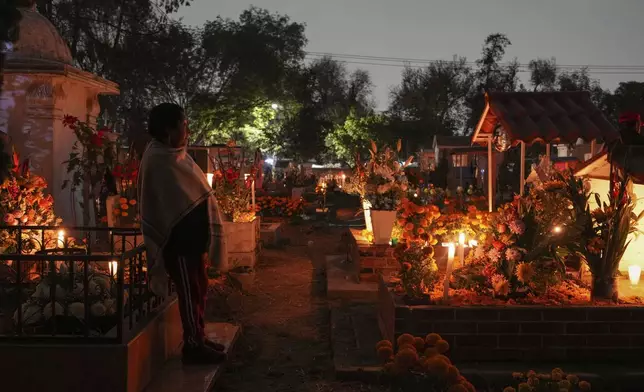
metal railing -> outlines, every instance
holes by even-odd
[[[131,229],[86,227],[66,228],[44,226],[40,227],[0,227],[3,244],[10,244],[0,255],[0,341],[17,340],[25,343],[32,342],[63,343],[81,342],[102,343],[123,343],[140,330],[157,310],[162,308],[169,299],[158,296],[150,292],[145,247],[141,245],[140,232]]]

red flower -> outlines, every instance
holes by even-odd
[[[104,136],[104,132],[101,130],[95,134],[91,135],[90,139],[90,143],[95,146],[98,147],[102,147],[104,142],[105,137]]]
[[[74,129],[76,128],[76,124],[79,120],[77,117],[69,115],[65,115],[63,119],[63,125],[68,127],[73,130]]]
[[[501,251],[505,246],[501,241],[495,240],[494,240],[492,244],[494,248],[495,248],[499,251]]]
[[[238,179],[240,175],[238,172],[237,172],[232,168],[228,168],[224,173],[226,181],[230,183],[231,183]]]

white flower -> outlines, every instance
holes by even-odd
[[[71,315],[79,319],[84,319],[85,313],[85,311],[84,304],[80,302],[75,302],[71,304],[70,304],[68,308]]]
[[[109,315],[114,314],[116,309],[116,301],[113,299],[105,299],[103,303],[106,308],[106,314]]]
[[[36,287],[36,291],[32,294],[32,298],[47,300],[51,300],[51,287],[47,282],[41,281]],[[58,300],[64,299],[66,295],[66,291],[61,287],[57,285],[55,291],[55,298]]]
[[[100,302],[96,302],[98,303],[94,303],[91,307],[90,310],[93,316],[98,317],[104,316],[106,314],[107,310],[106,306],[102,303]]]
[[[506,258],[508,261],[512,261],[515,262],[521,260],[522,256],[521,252],[518,249],[514,248],[508,248],[505,253]]]
[[[34,303],[23,303],[21,307],[22,313],[22,323],[25,325],[31,325],[36,324],[41,321],[43,316],[42,313],[42,308],[38,305]],[[13,317],[15,322],[18,323],[18,310],[16,310]]]
[[[54,314],[52,311],[52,303],[50,302],[44,306],[43,310],[43,314],[46,320],[50,319]],[[55,302],[55,306],[53,308],[55,312],[55,315],[63,315],[64,311],[63,307],[59,302]]]

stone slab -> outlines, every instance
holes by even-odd
[[[282,224],[278,222],[274,223],[262,223],[260,227],[260,240],[264,247],[275,247],[279,245],[282,239],[283,233]]]
[[[180,358],[176,358],[169,361],[165,366],[163,375],[155,380],[150,387],[145,392],[207,392],[212,390],[218,378],[223,373],[226,363],[213,366],[183,366]],[[241,330],[240,326],[227,323],[206,323],[206,333],[209,338],[227,346],[226,347],[225,353],[230,354],[240,334]]]
[[[377,300],[378,290],[377,282],[356,282],[353,272],[347,268],[342,267],[347,264],[342,262],[347,258],[343,255],[336,255],[334,256],[327,256],[326,260],[327,296],[329,300],[341,300],[355,302],[374,302]]]

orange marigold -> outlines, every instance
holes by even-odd
[[[416,351],[411,349],[405,349],[399,351],[395,356],[395,362],[397,366],[401,369],[408,369],[414,366],[418,361],[418,355]]]
[[[425,347],[425,343],[424,339],[419,337],[415,337],[414,342],[414,346],[418,352],[422,352],[423,351]]]
[[[390,347],[386,346],[382,346],[377,349],[377,352],[378,358],[384,362],[388,360],[392,357],[393,353],[393,349]]]
[[[449,343],[446,341],[441,339],[441,340],[437,341],[435,346],[437,350],[440,354],[443,354],[449,350]]]
[[[408,344],[413,345],[415,337],[410,334],[403,334],[399,336],[397,340],[397,344],[399,347],[403,345],[404,344]]]
[[[434,348],[432,347],[425,349],[424,355],[426,358],[430,358],[439,355],[438,351]]]
[[[441,336],[439,334],[435,333],[430,333],[425,337],[426,344],[433,346],[440,340],[442,340]]]
[[[454,366],[452,365],[448,367],[447,378],[449,382],[456,383],[460,375],[460,373],[458,369]]]
[[[445,379],[447,377],[450,365],[436,357],[431,358],[427,359],[426,364],[427,370],[428,368],[428,373],[441,379]]]

